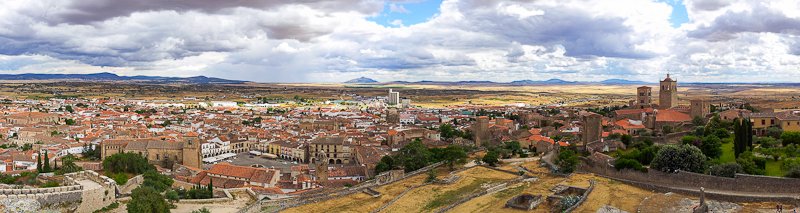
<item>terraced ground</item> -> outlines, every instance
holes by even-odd
[[[687,198],[695,201],[699,198],[678,194],[668,194],[646,190],[617,181],[597,176],[593,174],[574,174],[569,177],[550,175],[548,170],[539,166],[537,161],[532,162],[510,163],[498,168],[509,171],[516,171],[519,166],[525,167],[532,171],[529,175],[536,176],[538,180],[531,182],[525,182],[509,186],[503,190],[472,199],[455,207],[447,212],[526,212],[514,209],[504,208],[505,202],[513,197],[522,193],[539,194],[546,196],[553,193],[549,190],[558,184],[582,187],[589,187],[589,180],[595,180],[596,184],[586,201],[574,211],[577,212],[594,212],[606,205],[615,207],[630,212],[636,212],[641,209],[652,211],[664,210],[681,204],[680,201]],[[484,189],[487,184],[499,183],[514,179],[516,175],[480,167],[473,167],[457,173],[463,177],[450,185],[431,184],[409,190],[393,204],[387,206],[382,212],[434,212],[457,201],[464,196]],[[427,174],[421,174],[392,184],[375,188],[383,196],[376,198],[361,193],[289,209],[285,212],[371,212],[385,205],[409,188],[423,184]],[[743,212],[772,212],[777,203],[766,202],[764,203],[739,203]],[[549,212],[549,206],[542,204],[538,208],[527,212]],[[439,168],[436,174],[441,178],[446,177],[448,172],[445,168]],[[794,208],[785,204],[784,209]]]

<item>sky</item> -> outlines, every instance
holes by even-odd
[[[483,80],[502,82],[527,79],[540,80],[555,78],[579,81],[596,81],[615,78],[655,82],[669,73],[681,82],[800,82],[800,0],[753,1],[745,0],[361,0],[194,0],[190,1],[160,0],[119,1],[111,0],[2,0],[0,4],[0,74],[38,73],[87,73],[110,72],[120,75],[205,76],[261,82],[340,82],[363,76],[380,81],[405,81],[436,80],[440,81]]]

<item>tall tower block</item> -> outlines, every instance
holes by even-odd
[[[668,109],[677,106],[678,102],[677,95],[677,81],[670,78],[668,73],[667,76],[664,80],[660,81],[659,100],[659,109]]]
[[[201,143],[198,138],[196,133],[192,133],[187,134],[184,138],[184,142],[182,151],[183,153],[183,160],[182,164],[186,166],[202,169],[201,147]]]
[[[651,87],[646,86],[642,86],[637,88],[637,96],[635,105],[637,106],[644,107],[648,107],[650,106],[652,102],[651,93]]]

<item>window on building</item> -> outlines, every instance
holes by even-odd
[[[771,119],[770,122],[771,125],[774,125],[775,124],[775,120],[773,119]]]
[[[761,122],[762,125],[765,125],[766,123],[764,119],[762,119]]]

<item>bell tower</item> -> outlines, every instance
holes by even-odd
[[[193,167],[200,169],[202,169],[201,146],[199,139],[195,134],[190,133],[183,137],[184,141],[182,150],[183,154],[183,160],[182,164],[186,166]]]
[[[670,74],[667,74],[667,76],[664,80],[660,81],[659,100],[659,109],[668,109],[677,106],[678,102],[677,95],[677,81],[670,78]]]

